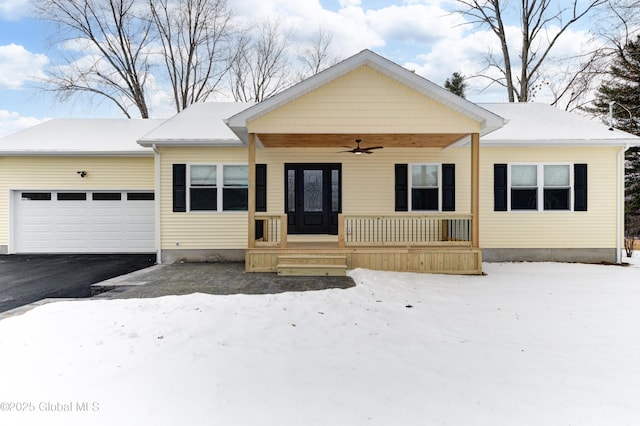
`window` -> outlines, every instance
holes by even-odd
[[[188,182],[189,186],[189,211],[246,211],[248,207],[248,165],[224,165],[208,164],[206,165],[190,165]]]
[[[440,180],[440,168],[438,164],[411,164],[411,180],[410,184],[411,188],[411,210],[414,211],[435,211],[439,211],[440,188],[439,184]]]
[[[206,210],[213,211],[217,210],[217,166],[213,165],[192,165],[190,168],[190,181],[189,179],[190,188],[189,192],[190,198],[190,210],[195,211]]]
[[[510,168],[510,210],[572,210],[572,203],[571,196],[572,182],[571,165],[567,164],[512,164]]]
[[[571,182],[570,169],[569,165],[544,165],[544,210],[571,210],[571,201],[570,196]]]
[[[119,192],[108,192],[103,193],[93,193],[92,196],[92,200],[97,201],[117,201],[121,200],[122,196],[123,195]]]
[[[223,211],[248,211],[248,166],[240,165],[225,165],[223,168]]]
[[[537,165],[511,165],[511,210],[537,210],[538,191]]]
[[[138,192],[128,192],[127,195],[127,200],[132,201],[145,201],[154,200],[154,193],[152,192],[136,193]]]
[[[61,192],[57,194],[57,199],[60,201],[83,201],[87,199],[87,194],[83,192],[81,193],[65,193]]]
[[[50,201],[51,199],[51,193],[49,192],[22,192],[21,195],[21,200],[42,201]]]

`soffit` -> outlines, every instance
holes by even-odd
[[[464,138],[468,134],[352,134],[257,134],[263,148],[292,148],[296,147],[317,148],[334,148],[355,147],[355,139],[361,139],[361,147],[382,146],[388,148],[444,148],[453,144]]]

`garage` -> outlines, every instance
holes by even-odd
[[[150,253],[155,251],[154,236],[154,193],[150,191],[72,191],[25,190],[13,192],[14,207],[13,224],[13,252],[18,253]]]

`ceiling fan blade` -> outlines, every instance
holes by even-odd
[[[382,146],[375,146],[373,147],[367,147],[361,148],[364,150],[372,150],[385,148]]]
[[[350,152],[352,153],[356,152],[355,149],[351,149],[351,150],[338,151],[338,153]]]

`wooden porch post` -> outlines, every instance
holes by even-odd
[[[249,133],[248,138],[248,241],[247,248],[255,248],[255,202],[256,190],[255,186],[256,174],[256,143],[255,139],[256,137],[254,133]]]
[[[471,136],[471,206],[472,222],[471,237],[472,247],[477,248],[479,247],[479,170],[479,133],[472,133]]]

